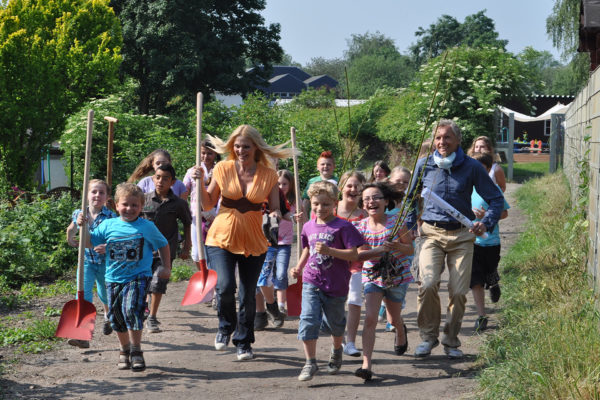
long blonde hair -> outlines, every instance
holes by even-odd
[[[488,149],[490,154],[494,155],[495,151],[494,147],[490,138],[486,136],[478,136],[473,140],[471,145],[467,153],[468,156],[472,157],[472,156],[475,152],[475,146],[477,141],[483,141]]]
[[[274,169],[275,168],[272,159],[283,159],[293,157],[294,150],[286,146],[288,142],[275,146],[271,146],[266,143],[258,131],[253,127],[249,125],[240,125],[232,132],[226,142],[212,135],[206,135],[214,146],[217,153],[222,154],[227,154],[227,160],[236,160],[236,156],[233,148],[235,140],[240,136],[250,139],[256,145],[255,162]]]

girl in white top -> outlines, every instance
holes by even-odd
[[[492,143],[490,139],[486,136],[480,136],[475,138],[467,154],[470,156],[477,152],[488,153],[495,157],[495,151]],[[502,192],[505,192],[506,188],[506,178],[502,168],[501,169],[500,165],[494,162],[491,169],[489,173],[491,179],[501,188]]]

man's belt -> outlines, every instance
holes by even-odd
[[[424,220],[423,222],[435,227],[447,230],[449,231],[456,230],[460,229],[464,227],[461,223],[457,222],[452,222],[430,221],[426,221]]]

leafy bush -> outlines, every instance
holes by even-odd
[[[4,276],[7,284],[14,288],[24,282],[43,279],[55,279],[77,263],[77,251],[68,246],[65,239],[65,230],[70,222],[71,214],[78,206],[67,194],[59,198],[46,198],[38,197],[30,202],[20,200],[13,208],[7,203],[0,204],[0,275]]]

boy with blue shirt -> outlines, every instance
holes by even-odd
[[[168,243],[153,222],[139,218],[144,202],[144,195],[141,189],[132,183],[123,183],[117,186],[115,196],[116,208],[121,218],[107,219],[90,234],[91,245],[96,246],[106,245],[106,280],[109,310],[108,316],[120,342],[120,350],[118,368],[139,371],[145,370],[145,363],[141,347],[141,342],[146,294],[152,275],[153,250],[159,252],[162,263],[158,271],[158,276],[163,279],[169,279],[171,271],[171,261]],[[81,225],[84,219],[80,216],[77,222]]]
[[[487,328],[488,320],[485,311],[485,296],[484,287],[489,288],[492,302],[496,303],[500,297],[499,276],[497,270],[500,258],[500,237],[498,224],[496,224],[493,230],[488,233],[488,237],[484,239],[480,236],[477,236],[474,246],[471,280],[470,285],[478,314],[478,318],[475,323],[475,332],[481,332]],[[490,205],[473,189],[471,200],[472,209],[478,221],[482,218]],[[472,157],[483,165],[489,173],[493,163],[493,157],[488,153],[475,153]],[[507,218],[509,205],[504,199],[504,209],[499,219]]]

